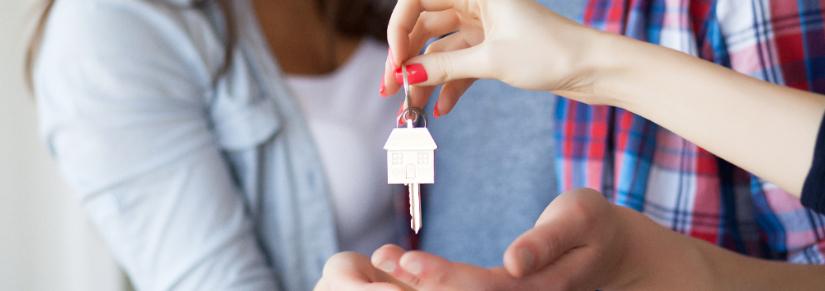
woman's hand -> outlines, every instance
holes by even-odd
[[[332,256],[325,264],[322,277],[316,285],[313,291],[407,291],[411,290],[403,284],[381,271],[372,266],[368,258],[360,254],[351,252],[344,252]]]
[[[449,261],[423,252],[406,252],[395,246],[383,246],[372,255],[374,266],[390,266],[386,272],[417,290],[594,290],[598,289],[699,290],[710,290],[706,284],[710,281],[709,270],[692,240],[657,225],[642,215],[631,210],[610,204],[601,194],[593,190],[583,189],[560,195],[542,214],[534,227],[515,240],[504,253],[504,268],[486,269]]]
[[[399,0],[396,6],[388,27],[388,37],[390,50],[384,74],[384,86],[380,89],[384,96],[396,93],[401,83],[399,64],[407,64],[410,83],[416,85],[412,93],[414,107],[424,107],[436,84],[444,84],[437,103],[436,115],[448,113],[466,89],[478,78],[498,79],[518,88],[550,91],[567,96],[582,96],[593,91],[593,64],[606,64],[599,61],[594,52],[596,37],[600,32],[581,26],[554,13],[534,1],[528,0],[495,1],[491,0]],[[448,35],[430,44],[424,55],[414,57],[430,38]]]

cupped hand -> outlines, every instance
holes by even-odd
[[[397,246],[383,246],[372,255],[372,263],[400,281],[417,290],[635,290],[706,290],[702,280],[682,280],[686,269],[696,273],[690,278],[698,278],[702,275],[703,261],[689,239],[657,225],[639,213],[611,204],[598,192],[586,188],[562,194],[549,205],[537,221],[535,227],[524,233],[509,246],[504,255],[504,267],[488,269],[465,264],[452,262],[434,255],[418,251],[406,252]]]
[[[331,257],[325,264],[322,277],[316,285],[313,291],[408,291],[412,290],[399,281],[372,266],[369,260],[366,256],[352,252],[342,252]]]
[[[504,266],[514,277],[529,281],[532,287],[544,290],[712,290],[714,278],[711,269],[711,265],[700,249],[707,244],[664,228],[644,215],[631,209],[615,205],[606,200],[602,193],[589,189],[579,189],[561,194],[545,210],[539,218],[534,228],[521,235],[507,249],[504,256]]]
[[[599,32],[579,25],[556,14],[532,0],[399,0],[394,10],[388,26],[388,38],[390,50],[386,64],[381,92],[386,96],[397,92],[401,83],[400,64],[406,64],[410,83],[415,85],[411,94],[413,107],[423,107],[437,84],[443,84],[436,106],[436,115],[450,112],[462,93],[477,79],[498,79],[518,88],[550,91],[570,97],[583,97],[593,92],[593,65],[600,62],[591,51],[595,46],[594,41]],[[430,44],[423,55],[415,56],[430,38],[445,36]]]
[[[550,290],[573,290],[624,289],[628,282],[635,281],[640,269],[632,253],[646,251],[633,248],[633,244],[640,239],[634,236],[633,225],[627,224],[620,208],[611,204],[598,192],[588,189],[581,189],[561,194],[548,206],[538,219],[534,227],[520,236],[509,246],[504,255],[504,266],[513,276],[533,282],[534,286],[555,286]]]

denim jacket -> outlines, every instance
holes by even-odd
[[[234,1],[239,36],[229,72],[214,85],[212,79],[225,60],[218,5],[210,5],[203,9],[187,8],[188,1],[88,0],[56,1],[35,68],[35,88],[38,96],[42,133],[65,177],[77,191],[85,209],[116,258],[140,290],[310,290],[319,277],[325,260],[338,250],[327,184],[315,146],[295,100],[288,94],[275,61],[268,50],[248,0]]]

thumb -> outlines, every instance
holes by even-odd
[[[442,84],[450,81],[464,79],[483,79],[490,78],[491,74],[491,66],[489,62],[490,57],[486,56],[486,51],[483,44],[463,49],[443,52],[426,53],[407,60],[406,64],[408,71],[408,76],[415,74],[424,74],[414,80],[408,79],[411,85],[426,86],[433,86]],[[403,79],[400,70],[396,70],[395,75],[396,82],[403,85]],[[412,72],[411,68],[415,70],[423,70],[423,72]]]
[[[504,265],[506,270],[512,275],[516,277],[524,277],[542,269],[545,266],[557,260],[565,254],[581,245],[579,244],[582,231],[570,224],[563,221],[558,220],[556,221],[551,221],[547,224],[541,224],[523,234],[514,241],[507,250],[504,255]]]
[[[508,248],[504,256],[504,265],[508,272],[515,277],[524,277],[557,260],[568,252],[585,244],[595,221],[604,211],[604,199],[598,192],[588,189],[578,189],[561,195],[554,200],[545,210],[539,218],[534,228],[529,230],[517,238]]]

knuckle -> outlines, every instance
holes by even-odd
[[[437,52],[439,52],[443,51],[443,48],[440,42],[438,41],[436,41],[427,46],[424,53],[425,55]]]
[[[433,281],[434,282],[436,286],[440,286],[448,284],[451,272],[448,270],[446,270],[442,272],[438,272]]]
[[[586,226],[591,226],[596,224],[603,215],[607,206],[607,204],[602,194],[592,189],[585,188],[572,191],[566,195],[562,195],[567,205],[566,206],[571,213],[575,214],[582,224]]]
[[[594,206],[591,202],[591,198],[575,195],[570,201],[568,206],[572,212],[582,225],[586,227],[594,226],[598,221],[600,217],[600,213]]]
[[[403,281],[412,287],[415,287],[416,289],[420,289],[424,287],[425,287],[423,283],[421,278],[416,276],[411,276]]]
[[[503,52],[499,52],[500,50],[496,46],[485,42],[484,45],[479,46],[480,54],[481,58],[478,58],[479,64],[481,68],[488,68],[482,72],[486,75],[484,77],[490,78],[503,79],[507,79],[507,75],[502,73],[507,69],[506,66],[502,65],[495,56],[499,55],[499,53],[508,53]],[[509,83],[508,80],[502,80],[504,81]]]
[[[441,73],[437,80],[441,83],[445,82],[452,79],[455,72],[454,64],[448,54],[434,54],[433,63],[434,61],[435,66],[441,70]]]
[[[563,247],[559,237],[555,236],[550,236],[546,238],[541,242],[541,246],[542,255],[545,256],[545,261],[548,254],[558,254],[564,251],[560,249]]]

